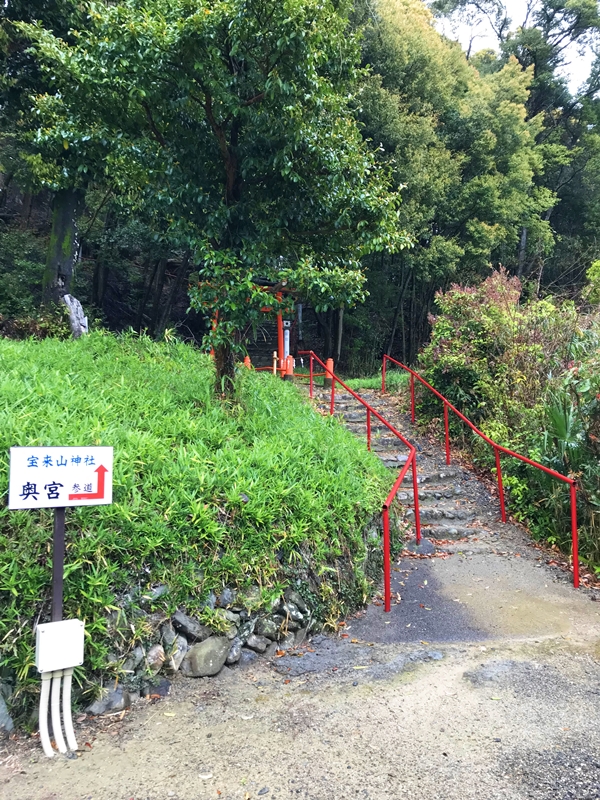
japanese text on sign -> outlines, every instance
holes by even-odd
[[[22,509],[111,504],[112,497],[113,447],[12,447],[10,453],[9,509]]]

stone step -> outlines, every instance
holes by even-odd
[[[385,454],[377,453],[379,460],[387,467],[391,469],[398,469],[404,466],[408,460],[408,456],[407,455],[392,453]]]
[[[422,536],[428,538],[436,540],[454,540],[462,538],[480,536],[490,532],[479,528],[473,528],[457,525],[440,524],[432,525],[422,526],[421,530]]]
[[[458,508],[448,506],[444,507],[436,506],[419,506],[421,522],[437,520],[457,520],[466,521],[473,520],[476,516],[476,509],[466,507]],[[411,508],[406,510],[406,518],[410,521],[415,519],[415,511]]]
[[[455,478],[461,474],[458,469],[447,468],[442,471],[433,473],[427,473],[419,472],[418,479],[419,485],[427,484],[430,485],[437,485],[441,483],[447,484],[449,480]]]

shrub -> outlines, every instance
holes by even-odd
[[[436,298],[440,313],[434,318],[431,342],[421,354],[420,362],[425,378],[471,419],[493,440],[563,474],[577,478],[580,543],[583,560],[600,565],[600,382],[599,327],[597,317],[579,315],[571,302],[560,304],[547,298],[519,305],[520,283],[500,270],[474,289],[456,286]],[[540,471],[514,459],[503,458],[504,483],[510,497],[510,513],[527,522],[535,534],[568,550],[570,546],[570,503],[568,487]],[[495,472],[494,451],[474,434],[467,439],[478,463]],[[440,402],[425,392],[420,394],[422,408],[429,417],[441,416]],[[462,423],[453,421],[453,432],[465,435]]]

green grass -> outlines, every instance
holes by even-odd
[[[409,380],[408,373],[402,370],[389,368],[386,373],[386,391],[395,391],[408,386]],[[350,388],[356,391],[363,389],[372,389],[381,390],[382,376],[380,372],[374,376],[349,379],[345,381]]]
[[[179,606],[199,613],[208,592],[259,584],[265,605],[291,581],[307,586],[324,616],[337,615],[357,606],[368,593],[365,530],[379,511],[391,480],[382,464],[336,421],[317,415],[302,399],[297,388],[269,375],[241,371],[234,400],[220,403],[213,394],[213,370],[210,360],[188,346],[175,342],[158,344],[144,338],[95,333],[76,342],[47,339],[41,342],[0,340],[0,493],[7,498],[8,448],[14,445],[111,445],[115,448],[114,505],[67,510],[67,565],[65,579],[65,615],[86,619],[86,676],[111,668],[112,660],[147,635],[144,619],[135,612],[150,587],[165,583],[170,591],[153,606],[167,614]],[[0,514],[0,675],[18,676],[19,694],[37,691],[32,631],[35,620],[49,619],[50,599],[52,511],[8,511],[4,500]],[[109,630],[109,613],[123,608],[128,621],[126,634]]]

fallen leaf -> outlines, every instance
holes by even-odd
[[[366,669],[370,667],[366,666],[354,666],[353,669],[358,670]]]
[[[355,638],[353,639],[351,639],[351,643],[360,643],[360,640],[359,640]]]
[[[428,641],[421,640],[421,644],[426,645],[430,644],[429,643]]]
[[[289,679],[285,679],[284,681],[284,685],[285,683],[286,685],[291,683],[291,680]]]
[[[169,712],[164,712],[164,716],[169,717],[175,717],[176,715],[175,713]]]
[[[254,715],[241,715],[241,719],[246,721],[249,720],[253,719]]]
[[[275,654],[276,657],[279,658],[285,656],[286,652],[283,650],[277,650]]]
[[[203,780],[207,780],[213,777],[213,774],[211,773],[206,773],[202,774],[199,774],[199,778]]]
[[[345,638],[349,638],[349,634],[346,634],[344,633],[340,635],[342,636],[340,637]]]
[[[91,750],[92,749],[92,745],[88,742],[85,742],[84,746]]]

